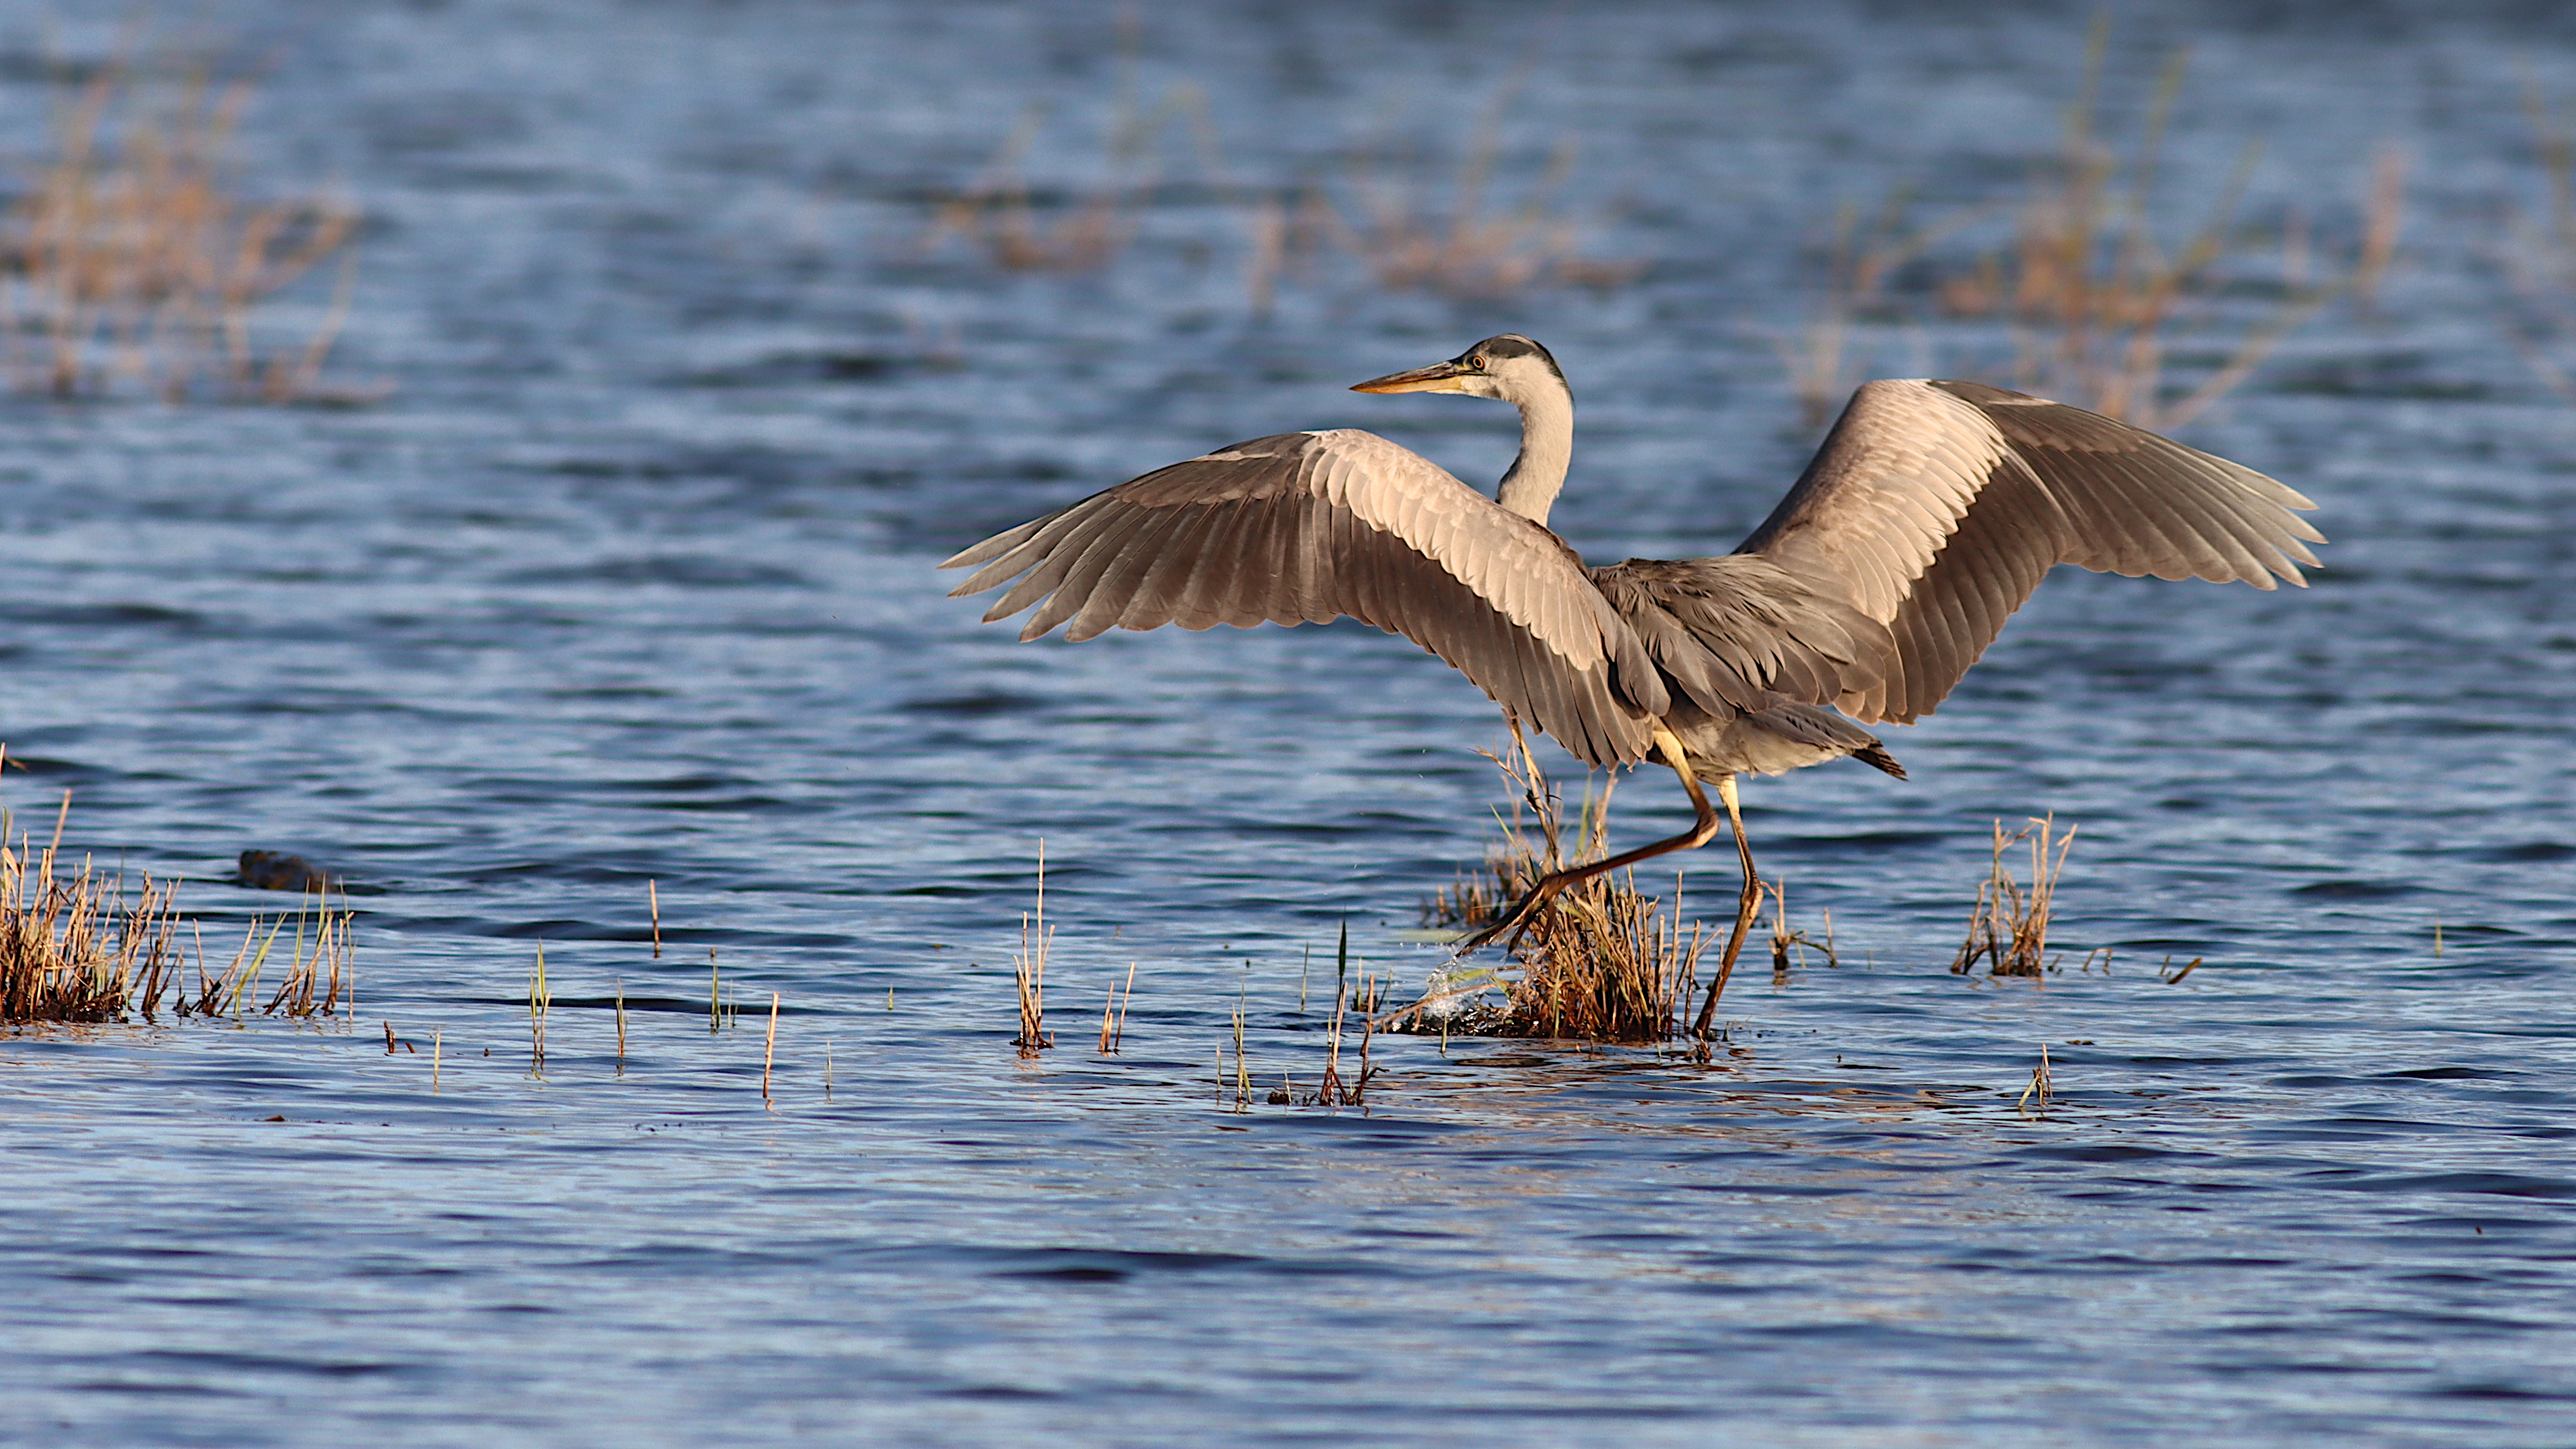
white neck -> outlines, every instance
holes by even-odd
[[[1515,389],[1507,399],[1517,406],[1523,423],[1521,450],[1497,489],[1497,503],[1544,526],[1570,466],[1573,426],[1573,403],[1570,392],[1551,376],[1545,385]]]

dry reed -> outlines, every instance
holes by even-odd
[[[1820,954],[1828,966],[1839,966],[1838,956],[1832,943],[1830,911],[1824,914],[1826,938],[1820,942],[1805,931],[1791,927],[1787,910],[1785,881],[1774,880],[1764,883],[1774,907],[1770,948],[1775,978],[1785,977],[1793,968],[1792,953],[1797,966],[1805,965],[1807,952],[1812,950]]]
[[[1516,76],[1483,108],[1456,169],[1447,172],[1389,150],[1353,158],[1333,184],[1239,184],[1227,176],[1205,92],[1185,82],[1144,103],[1134,76],[1138,34],[1128,22],[1103,152],[1090,181],[1036,188],[1026,178],[1026,160],[1045,132],[1042,112],[1030,108],[975,177],[941,201],[915,249],[925,255],[953,242],[1005,271],[1079,273],[1104,270],[1128,253],[1180,150],[1201,197],[1241,219],[1243,292],[1254,315],[1269,314],[1281,279],[1328,250],[1353,258],[1380,288],[1429,290],[1460,297],[1492,298],[1555,285],[1618,286],[1636,278],[1641,265],[1588,258],[1582,242],[1587,226],[1564,211],[1559,196],[1573,170],[1574,148],[1567,142],[1514,202],[1498,200],[1497,173],[1504,169],[1503,122],[1522,84]],[[1169,144],[1176,127],[1188,135],[1185,148]]]
[[[339,1007],[344,991],[353,993],[354,977],[348,935],[355,912],[344,908],[336,912],[329,907],[328,898],[317,890],[309,894],[297,913],[296,932],[285,977],[263,1010],[270,1015],[282,1014],[299,1019],[331,1015]],[[271,944],[282,930],[284,919],[282,912],[268,933]],[[255,917],[246,932],[245,943],[258,934],[260,923]],[[308,917],[311,925],[311,947],[307,949]]]
[[[2046,948],[2055,890],[2078,827],[2071,825],[2061,834],[2054,834],[2052,815],[2030,820],[2024,828],[2007,836],[1998,819],[1993,826],[1991,876],[1980,884],[1967,935],[1950,968],[1954,974],[1967,974],[1981,958],[1987,962],[1990,976],[2040,976],[2048,967]],[[2017,880],[2005,858],[2008,848],[2028,843],[2032,879],[2027,887]]]
[[[1859,207],[1847,202],[1838,207],[1823,265],[1824,287],[1809,322],[1797,338],[1780,341],[1779,356],[1808,425],[1821,425],[1840,407],[1859,378],[1851,374],[1850,348],[1854,331],[1868,316],[1889,313],[1889,284],[1910,263],[1948,237],[1987,218],[1986,208],[1967,208],[1919,226],[1908,224],[1909,195],[1902,190],[1892,193],[1864,227]]]
[[[771,1093],[772,1074],[780,1004],[780,994],[774,991],[765,1044],[762,1089],[764,1106],[775,1109]]]
[[[1131,962],[1123,994],[1114,980],[1105,1000],[1099,1036],[1098,1052],[1103,1056],[1116,1055],[1120,1049],[1128,1006],[1132,1000],[1136,963]]]
[[[2097,124],[2108,24],[2097,23],[2060,147],[2010,206],[2007,238],[1961,264],[1937,245],[1954,233],[1979,228],[1994,209],[1969,207],[1921,227],[1906,226],[1901,192],[1864,234],[1847,208],[1836,228],[1823,301],[1800,343],[1785,350],[1792,382],[1813,421],[1840,404],[1845,386],[1844,359],[1856,315],[1889,309],[1888,287],[1898,275],[1922,272],[1941,314],[2002,322],[2011,334],[2014,385],[2154,429],[2179,428],[2241,384],[2291,334],[2337,298],[2374,296],[2395,254],[2403,217],[2405,156],[2383,147],[2361,206],[2360,236],[2348,266],[2321,266],[2306,216],[2294,211],[2274,232],[2240,225],[2236,215],[2259,152],[2249,147],[2196,226],[2176,242],[2159,236],[2153,222],[2180,209],[2159,195],[2165,134],[2187,70],[2188,52],[2177,51],[2167,64],[2125,162]],[[2251,321],[2226,300],[2264,266],[2276,275],[2280,301]],[[2187,387],[2167,377],[2181,339],[2210,360]]]
[[[1518,975],[1489,972],[1443,973],[1423,1000],[1399,1015],[1408,1030],[1439,1029],[1465,1033],[1633,1042],[1666,1041],[1678,1030],[1677,1014],[1691,996],[1699,957],[1712,937],[1703,926],[1679,919],[1680,879],[1671,906],[1637,892],[1632,873],[1596,875],[1560,893],[1532,918],[1509,952]],[[1581,807],[1569,853],[1559,797],[1540,770],[1516,721],[1510,755],[1489,755],[1515,793],[1515,808],[1481,874],[1435,895],[1424,907],[1425,924],[1470,929],[1495,919],[1550,870],[1606,855],[1609,790]],[[1505,996],[1500,1010],[1465,1005],[1478,993],[1497,987]]]
[[[1373,1015],[1379,1002],[1365,963],[1355,992],[1350,979],[1351,958],[1346,920],[1341,926],[1337,951],[1337,978],[1334,1008],[1326,1024],[1326,1058],[1316,1094],[1307,1100],[1307,1105],[1336,1106],[1365,1106],[1367,1088],[1375,1070],[1368,1060],[1374,1026]],[[1345,1077],[1342,1071],[1342,1052],[1347,1039],[1346,1016],[1356,1012],[1362,1026],[1361,1065],[1356,1079]]]
[[[181,954],[176,943],[175,885],[144,878],[141,889],[129,897],[120,878],[99,877],[87,860],[65,874],[57,857],[71,794],[66,791],[50,842],[38,851],[5,810],[0,810],[0,1022],[121,1020],[130,1009],[153,1017],[162,996],[177,980]]]
[[[1142,37],[1133,15],[1121,17],[1120,62],[1112,100],[1105,159],[1096,182],[1039,193],[1026,181],[1023,164],[1043,129],[1043,111],[1031,106],[973,182],[942,202],[918,249],[928,253],[953,237],[1004,271],[1085,272],[1107,267],[1124,252],[1140,230],[1141,214],[1162,181],[1164,138],[1176,122],[1186,125],[1207,183],[1222,188],[1213,127],[1203,90],[1189,83],[1166,88],[1151,104],[1141,104],[1135,75]]]
[[[2047,1045],[2042,1043],[2039,1063],[2035,1068],[2030,1082],[2016,1103],[2017,1109],[2028,1115],[2034,1098],[2039,1112],[2045,1113],[2053,1096],[2053,1079]]]
[[[1231,1027],[1236,1066],[1235,1071],[1235,1097],[1237,1110],[1242,1110],[1247,1103],[1250,1093],[1250,1076],[1245,1053],[1246,1007],[1240,999],[1231,1014]]]
[[[192,81],[175,96],[143,97],[122,64],[108,66],[57,108],[50,151],[0,218],[0,363],[12,388],[69,397],[131,389],[173,401],[208,392],[235,400],[279,403],[322,397],[318,377],[348,315],[358,212],[326,196],[258,203],[237,195],[229,152],[249,88]],[[272,343],[256,318],[262,307],[336,257],[337,279],[322,317],[297,339]]]
[[[65,792],[48,844],[39,849],[5,808],[0,808],[0,1022],[124,1020],[129,1012],[155,1019],[166,995],[177,1016],[240,1015],[259,1000],[257,992],[289,917],[250,917],[241,946],[222,970],[209,973],[199,932],[193,994],[184,981],[174,883],[146,877],[130,895],[122,877],[101,876],[86,857],[75,869],[60,854],[71,799]],[[258,1011],[300,1020],[350,1012],[355,975],[349,935],[355,912],[331,907],[328,895],[316,890],[299,901],[286,972]]]
[[[546,1059],[546,1027],[551,1005],[551,993],[546,974],[543,944],[541,939],[537,944],[535,960],[529,980],[528,1000],[532,1050],[531,1069],[533,1073],[542,1074]]]
[[[2537,217],[2517,208],[2509,214],[2501,259],[2504,275],[2514,294],[2515,313],[2506,333],[2535,377],[2563,401],[2576,404],[2576,379],[2564,357],[2568,337],[2576,332],[2576,129],[2561,124],[2535,75],[2526,67],[2524,75],[2524,109],[2531,132],[2544,197]]]
[[[1053,932],[1044,919],[1045,854],[1042,839],[1039,844],[1035,912],[1023,915],[1020,948],[1013,961],[1019,1008],[1020,1032],[1013,1042],[1022,1058],[1034,1058],[1039,1051],[1053,1046],[1052,1037],[1044,1025],[1044,986]]]
[[[1390,289],[1424,289],[1469,299],[1508,296],[1547,285],[1618,286],[1633,280],[1643,270],[1640,264],[1603,262],[1583,255],[1583,224],[1562,212],[1559,192],[1573,172],[1576,150],[1571,140],[1557,145],[1547,166],[1514,204],[1496,197],[1495,177],[1503,153],[1503,120],[1520,92],[1522,77],[1515,76],[1480,113],[1459,168],[1443,180],[1424,180],[1417,165],[1411,175],[1392,174],[1363,160],[1353,164],[1346,186],[1357,202],[1355,217],[1329,206],[1320,213],[1333,239],[1365,265],[1380,286]]]

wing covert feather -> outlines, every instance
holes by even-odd
[[[1739,556],[1662,561],[1636,559],[1593,571],[1595,584],[1636,633],[1653,660],[1701,708],[1719,719],[1774,709],[1786,703],[1825,704],[1878,675],[1891,642],[1887,628],[1844,600],[1761,557]]]
[[[1333,430],[1252,440],[1142,476],[962,551],[941,566],[978,568],[953,594],[981,593],[1017,579],[985,617],[995,620],[1037,605],[1021,636],[1031,640],[1070,620],[1067,639],[1078,641],[1108,630],[1317,622],[1348,616],[1406,636],[1451,663],[1501,703],[1592,764],[1632,763],[1645,755],[1651,722],[1669,702],[1643,645],[1557,536],[1476,492],[1418,455],[1363,430]]]

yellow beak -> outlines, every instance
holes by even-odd
[[[1454,361],[1444,361],[1433,365],[1391,374],[1353,385],[1350,390],[1379,394],[1422,392],[1458,392],[1463,390],[1460,379],[1469,374]]]

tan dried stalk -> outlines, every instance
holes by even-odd
[[[1032,106],[975,180],[942,204],[918,248],[926,253],[953,237],[1006,271],[1093,272],[1114,263],[1136,236],[1142,211],[1162,179],[1162,140],[1176,121],[1189,130],[1203,174],[1211,185],[1223,186],[1205,93],[1193,84],[1173,85],[1148,106],[1139,104],[1135,74],[1142,36],[1132,15],[1121,20],[1119,77],[1112,103],[1108,152],[1098,184],[1068,191],[1060,204],[1040,205],[1023,174],[1023,162],[1042,129],[1042,111]]]
[[[2576,331],[2576,131],[2560,123],[2537,79],[2526,64],[2524,75],[2524,108],[2531,131],[2544,201],[2537,218],[2517,208],[2508,216],[2507,241],[2502,250],[2502,269],[2513,291],[2516,315],[2507,325],[2507,335],[2535,377],[2565,402],[2576,403],[2576,381],[2564,359],[2566,338]]]
[[[122,878],[99,877],[87,859],[67,874],[60,869],[59,846],[70,798],[67,790],[50,844],[40,849],[16,829],[13,816],[0,809],[0,1022],[122,1020],[130,1010],[152,1017],[177,974],[175,884],[144,878],[140,890],[128,896]]]
[[[1026,180],[1024,163],[1045,128],[1041,110],[1031,107],[976,177],[941,201],[915,249],[925,254],[955,242],[1005,271],[1076,273],[1098,271],[1117,263],[1134,241],[1177,150],[1198,181],[1241,218],[1244,233],[1243,282],[1247,304],[1257,316],[1270,312],[1282,278],[1329,249],[1357,260],[1379,286],[1489,299],[1550,285],[1618,286],[1635,279],[1641,265],[1593,260],[1583,253],[1584,225],[1562,211],[1558,197],[1574,166],[1572,144],[1560,146],[1545,171],[1512,205],[1496,201],[1493,180],[1502,158],[1502,120],[1521,86],[1517,77],[1499,92],[1475,123],[1465,158],[1453,173],[1353,160],[1334,185],[1268,186],[1232,181],[1221,161],[1207,97],[1196,85],[1173,85],[1148,105],[1140,101],[1134,77],[1135,34],[1131,28],[1110,113],[1109,137],[1094,182],[1039,191]],[[1168,141],[1177,126],[1189,142],[1177,149]]]
[[[124,65],[106,67],[57,111],[51,152],[0,219],[0,358],[10,387],[68,397],[133,389],[172,400],[207,392],[241,401],[288,402],[317,394],[318,375],[348,315],[357,211],[323,197],[257,204],[236,194],[227,157],[249,89],[239,83],[213,90],[200,80],[159,104],[139,98]],[[336,258],[341,266],[325,317],[292,345],[264,346],[254,319],[262,305]]]
[[[1678,1029],[1677,1013],[1691,996],[1698,958],[1712,937],[1703,925],[1679,919],[1680,879],[1671,907],[1638,892],[1630,872],[1595,876],[1563,891],[1535,916],[1510,952],[1518,974],[1476,973],[1452,982],[1390,1022],[1421,1031],[1424,1019],[1452,1015],[1457,999],[1491,985],[1503,989],[1504,1007],[1490,1016],[1470,1012],[1448,1030],[1603,1041],[1648,1042],[1669,1039]],[[1425,923],[1472,930],[1516,902],[1545,872],[1607,854],[1608,790],[1582,807],[1568,853],[1560,800],[1535,762],[1526,737],[1515,721],[1510,755],[1489,755],[1515,792],[1516,804],[1501,846],[1489,853],[1484,872],[1436,895],[1424,908]]]
[[[2259,153],[2250,147],[2197,226],[2176,245],[2162,240],[2150,223],[2178,209],[2159,195],[2163,140],[2188,65],[2187,51],[2177,51],[2168,63],[2127,161],[2099,134],[2096,114],[2109,29],[2097,23],[2061,145],[2012,208],[2012,234],[2001,246],[1941,271],[1932,284],[1941,311],[1952,317],[2002,320],[2014,339],[2014,385],[2150,428],[2171,429],[2186,424],[2246,380],[2291,334],[2345,294],[2369,301],[2394,257],[2403,217],[2404,153],[2383,147],[2362,207],[2359,251],[2340,271],[2319,267],[2304,217],[2295,214],[2271,237],[2239,226],[2235,215]],[[1865,241],[1853,244],[1849,216],[1839,225],[1824,303],[1798,344],[1783,350],[1795,387],[1813,422],[1840,404],[1847,386],[1844,357],[1855,313],[1883,302],[1883,287],[1897,269],[1932,250],[1933,242],[1987,215],[1973,208],[1914,231],[1903,227],[1900,194]],[[2266,317],[2237,326],[2219,319],[2222,294],[2244,261],[2277,250],[2283,297]],[[2166,373],[2178,333],[2220,356],[2216,364],[2178,396]]]
[[[1104,1002],[1098,1045],[1099,1054],[1106,1056],[1115,1055],[1120,1051],[1127,1008],[1131,1003],[1137,963],[1131,962],[1123,994],[1114,979]]]
[[[1790,924],[1786,903],[1786,880],[1769,880],[1763,885],[1773,902],[1773,917],[1770,947],[1775,979],[1782,977],[1793,968],[1792,954],[1795,953],[1795,965],[1804,967],[1809,949],[1820,953],[1828,966],[1840,966],[1832,940],[1830,910],[1824,914],[1826,937],[1821,943],[1807,932]]]
[[[1357,217],[1334,211],[1333,238],[1368,269],[1379,285],[1390,290],[1421,289],[1464,298],[1503,298],[1543,286],[1617,287],[1636,279],[1643,265],[1601,261],[1584,256],[1583,226],[1558,210],[1557,194],[1573,167],[1572,143],[1559,146],[1547,170],[1515,207],[1493,204],[1488,191],[1498,143],[1489,117],[1466,161],[1445,186],[1404,180],[1354,166],[1350,183],[1358,201]]]
[[[1022,1058],[1034,1058],[1040,1050],[1053,1046],[1051,1034],[1044,1027],[1044,985],[1053,932],[1044,920],[1044,846],[1041,840],[1038,850],[1038,872],[1034,915],[1023,915],[1020,950],[1013,961],[1019,1008],[1020,1032],[1013,1040]]]
[[[121,877],[102,877],[86,858],[74,869],[59,854],[71,797],[66,791],[48,845],[38,848],[6,809],[0,809],[0,1022],[123,1020],[131,1013],[154,1019],[167,995],[178,1016],[242,1013],[288,921],[253,918],[237,953],[223,971],[209,975],[200,943],[193,996],[183,982],[175,883],[146,877],[130,895]],[[266,1014],[305,1018],[341,1013],[352,980],[349,930],[354,912],[331,908],[326,895],[308,895],[297,915],[288,970],[261,1010]]]
[[[2078,827],[2071,825],[2061,834],[2053,834],[2053,815],[2030,820],[2024,828],[2008,836],[1995,821],[1990,877],[1981,883],[1966,937],[1950,968],[1954,974],[1967,974],[1981,958],[1987,962],[1990,976],[2039,976],[2047,969],[2046,948],[2055,890]],[[2007,850],[2028,843],[2031,881],[2026,889],[2006,863]]]

